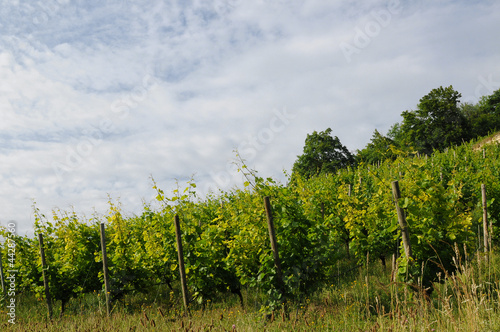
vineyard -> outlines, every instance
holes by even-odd
[[[104,223],[109,282],[110,310],[130,305],[130,299],[141,295],[158,297],[160,302],[168,299],[170,307],[183,307],[178,249],[174,219],[179,219],[183,262],[186,280],[186,316],[191,308],[207,308],[231,295],[244,308],[249,305],[249,293],[263,294],[257,309],[265,316],[274,318],[274,312],[289,312],[345,275],[376,263],[391,275],[389,282],[409,296],[432,299],[444,282],[461,272],[460,262],[476,262],[478,255],[486,257],[484,251],[497,247],[499,240],[498,217],[500,213],[500,145],[489,145],[475,150],[472,143],[427,156],[409,155],[374,165],[364,165],[308,179],[293,176],[286,185],[261,177],[242,162],[239,169],[246,180],[244,188],[213,194],[198,200],[194,181],[189,181],[184,189],[176,189],[167,195],[152,179],[152,187],[162,208],[154,209],[147,203],[139,216],[124,216],[120,203],[109,199],[109,210],[104,216],[96,215],[89,219],[70,212],[55,210],[50,216],[33,206],[35,237],[15,237],[16,249],[15,264],[17,293],[32,294],[44,301],[49,297],[61,316],[67,304],[90,295],[104,298],[105,292],[100,225]],[[377,308],[384,306],[388,312],[391,307],[391,297],[377,292],[376,300],[367,296],[362,306],[366,310],[365,315],[382,315]],[[487,294],[492,303],[498,303],[498,275],[487,285],[476,291]],[[411,254],[406,252],[402,239],[402,231],[395,202],[404,212]],[[265,207],[266,196],[270,203],[270,213],[278,246],[271,245],[268,216]],[[395,201],[391,184],[398,181],[402,197]],[[42,268],[39,235],[43,237],[45,263]],[[9,248],[6,241],[1,253],[5,264]],[[482,184],[486,192],[486,206],[482,206]],[[7,237],[10,231],[3,227],[0,235]],[[487,217],[486,228],[482,216]],[[47,294],[43,274],[47,281]]]

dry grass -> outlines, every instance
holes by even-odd
[[[500,142],[500,132],[487,137],[480,141],[475,144],[474,143],[473,150],[476,151],[481,150],[483,146],[490,144],[499,144]]]

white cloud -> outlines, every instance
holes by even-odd
[[[0,9],[0,143],[1,223],[14,218],[19,221],[21,232],[29,230],[33,219],[30,207],[32,197],[46,215],[55,207],[85,212],[89,216],[95,210],[105,214],[109,194],[114,198],[120,197],[126,211],[140,212],[143,200],[149,201],[154,196],[149,176],[153,176],[166,191],[173,188],[176,178],[183,184],[193,173],[202,191],[210,186],[228,189],[241,180],[232,165],[235,147],[262,176],[273,176],[283,180],[282,169],[289,169],[302,149],[306,134],[329,127],[352,150],[362,148],[369,140],[374,129],[384,132],[398,120],[401,111],[415,107],[419,99],[435,87],[451,84],[468,99],[479,98],[500,83],[499,46],[494,32],[500,29],[500,5],[493,1],[474,2],[458,1],[336,1],[268,0],[158,1],[146,4],[133,1],[109,1],[104,3],[50,0],[46,2],[10,2]],[[275,117],[284,110],[291,116],[282,127]],[[355,52],[347,56],[341,45],[355,46]]]

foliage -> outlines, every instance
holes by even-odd
[[[400,130],[404,133],[403,143],[412,146],[419,152],[429,154],[436,150],[442,150],[455,144],[461,144],[463,140],[469,140],[466,120],[459,108],[459,99],[462,95],[454,90],[452,86],[445,88],[441,87],[434,89],[428,94],[421,98],[416,110],[412,111],[404,111],[402,114],[403,119]]]
[[[478,103],[460,103],[460,94],[450,86],[445,88],[441,87],[432,90],[425,96],[421,98],[416,110],[402,112],[403,122],[392,125],[385,137],[376,130],[371,140],[364,149],[358,151],[357,158],[364,162],[373,163],[388,158],[393,159],[402,152],[412,153],[417,152],[430,155],[434,150],[442,151],[447,148],[459,145],[465,142],[483,137],[500,130],[500,89],[487,96],[481,97]]]
[[[35,207],[35,232],[44,236],[50,288],[54,299],[67,303],[71,298],[102,290],[102,262],[99,225],[105,223],[112,295],[115,302],[127,295],[148,294],[157,286],[174,289],[179,280],[176,240],[173,219],[178,214],[180,221],[190,299],[204,306],[226,297],[228,293],[237,294],[241,302],[243,289],[267,294],[267,301],[261,305],[264,312],[276,310],[287,302],[301,302],[337,275],[339,265],[350,266],[380,259],[384,263],[395,251],[400,253],[399,268],[401,280],[427,287],[439,280],[438,272],[455,272],[456,242],[461,256],[465,257],[464,247],[471,253],[481,248],[482,216],[480,184],[484,183],[487,189],[489,217],[493,227],[493,245],[499,244],[498,219],[500,207],[500,147],[496,145],[483,146],[485,152],[474,150],[471,143],[424,157],[399,157],[393,160],[387,159],[374,166],[361,163],[355,168],[340,169],[333,173],[324,172],[309,178],[299,176],[288,186],[260,177],[243,164],[239,168],[246,178],[245,187],[198,199],[194,181],[190,180],[184,189],[176,188],[168,196],[152,181],[161,207],[155,211],[147,204],[138,216],[126,216],[120,204],[110,200],[108,214],[88,220],[71,212],[54,211],[50,221]],[[19,271],[16,282],[20,290],[44,296],[38,238],[16,237],[16,267]],[[390,185],[395,179],[400,182],[402,198],[399,204],[405,209],[413,254],[408,264],[399,240],[400,232]],[[270,244],[264,202],[266,196],[270,197],[278,244],[283,280],[279,282]],[[5,244],[1,251],[5,257],[8,249]],[[1,235],[6,236],[7,230],[3,229]]]
[[[229,299],[203,307],[192,308],[190,317],[183,317],[179,307],[171,307],[153,297],[147,298],[139,294],[126,296],[127,305],[115,308],[111,317],[107,317],[99,308],[99,294],[86,294],[76,301],[70,301],[66,317],[47,322],[45,303],[38,301],[30,294],[17,295],[16,301],[22,305],[18,306],[16,314],[16,324],[2,323],[2,331],[37,331],[41,330],[66,331],[98,330],[103,331],[126,331],[155,329],[161,331],[189,330],[200,331],[218,330],[255,331],[267,330],[274,331],[307,331],[311,330],[330,331],[433,331],[498,331],[500,327],[498,300],[500,265],[498,254],[494,253],[490,257],[489,266],[479,254],[471,260],[456,260],[459,270],[440,284],[430,298],[421,293],[409,293],[407,288],[391,281],[391,272],[376,263],[370,263],[367,269],[363,268],[351,275],[337,278],[317,292],[300,303],[292,304],[288,319],[279,311],[267,318],[256,307],[250,306],[243,311],[235,299]],[[242,293],[249,303],[261,302],[268,295],[253,289]]]
[[[371,164],[389,159],[394,160],[398,155],[394,152],[395,144],[394,140],[388,137],[383,135],[377,130],[375,130],[371,139],[370,143],[367,144],[365,148],[357,152],[357,156],[358,161],[367,163]]]
[[[338,170],[354,165],[355,159],[345,146],[343,146],[337,136],[333,137],[331,135],[332,130],[329,128],[324,131],[319,133],[315,131],[311,134],[308,134],[304,145],[303,154],[299,156],[293,166],[292,174],[309,178],[317,174],[328,173],[334,173]]]
[[[92,292],[101,287],[101,283],[97,277],[99,267],[94,261],[94,256],[99,249],[99,235],[97,225],[80,221],[77,215],[73,213],[53,211],[53,221],[51,222],[34,206],[35,222],[35,233],[42,234],[47,266],[45,272],[51,285],[50,290],[51,299],[62,302],[62,314],[66,304],[72,297],[76,297],[84,293]],[[21,290],[31,291],[41,298],[45,295],[43,286],[42,267],[38,237],[32,239],[17,237],[16,242],[16,263],[21,279]]]
[[[475,105],[467,104],[462,106],[462,112],[465,113],[470,122],[471,132],[473,138],[486,136],[493,132],[500,130],[500,89],[495,91],[492,95],[481,97],[479,103]]]

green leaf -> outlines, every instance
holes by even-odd
[[[387,230],[392,233],[393,232],[397,230],[398,228],[399,230],[399,224],[397,223],[393,223],[389,229]]]
[[[409,198],[407,197],[404,198],[404,203],[402,207],[404,209],[406,209],[408,206],[410,202]]]

